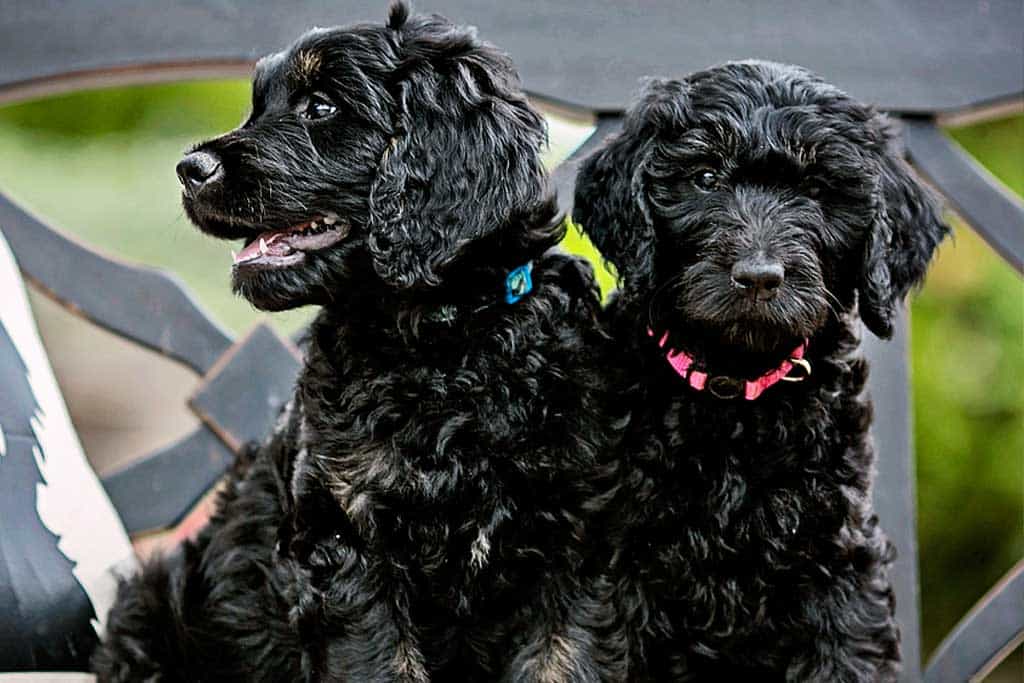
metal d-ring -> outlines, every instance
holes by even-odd
[[[721,375],[708,378],[705,385],[706,389],[716,397],[722,399],[732,399],[743,395],[745,387],[745,382],[728,376]]]
[[[782,381],[793,382],[801,382],[811,375],[812,371],[810,363],[806,360],[802,358],[790,358],[789,361],[793,367],[790,372],[797,368],[801,369],[803,373],[797,376],[792,376],[788,374],[780,378]]]

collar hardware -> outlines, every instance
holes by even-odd
[[[790,372],[780,378],[781,381],[792,382],[801,382],[808,378],[812,372],[810,363],[801,357],[791,357],[788,361],[792,366]],[[789,373],[799,368],[800,372],[795,375]]]
[[[533,263],[531,261],[510,271],[505,280],[505,300],[507,304],[513,304],[517,302],[532,291],[533,286],[532,279],[532,271]]]
[[[807,342],[801,343],[792,353],[789,359],[782,362],[778,368],[769,371],[754,380],[747,380],[726,375],[712,375],[700,369],[696,360],[684,351],[676,351],[666,346],[670,334],[665,331],[657,345],[666,351],[666,359],[675,372],[693,389],[699,391],[706,390],[714,396],[721,399],[733,399],[741,397],[748,401],[756,399],[767,389],[780,381],[795,382],[802,382],[811,375],[811,364],[804,358]],[[648,336],[655,337],[654,331],[648,328]]]
[[[721,399],[732,399],[737,398],[743,394],[745,389],[744,382],[735,378],[723,375],[718,375],[709,378],[705,384],[705,388],[714,396]]]
[[[533,289],[532,274],[533,261],[531,261],[510,271],[505,280],[505,292],[504,299],[507,304],[514,304],[530,293]],[[460,309],[458,305],[449,303],[440,305],[434,309],[427,312],[424,317],[425,321],[432,324],[453,327],[457,322],[460,316]],[[467,314],[472,314],[487,309],[495,304],[492,300],[471,310]]]

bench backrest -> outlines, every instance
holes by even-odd
[[[907,156],[952,205],[1018,272],[1024,268],[1024,206],[940,134],[936,118],[1021,98],[1022,8],[1016,0],[991,0],[985,3],[847,0],[814,6],[796,2],[745,2],[741,0],[686,4],[665,0],[629,4],[615,0],[569,3],[541,0],[506,1],[424,0],[419,7],[471,24],[515,57],[530,95],[596,116],[596,131],[554,172],[563,208],[569,210],[576,162],[617,126],[643,75],[678,75],[729,59],[755,57],[804,64],[854,95],[903,118]],[[217,480],[241,442],[262,436],[290,389],[301,360],[295,348],[264,325],[237,342],[195,304],[177,281],[162,273],[110,260],[73,241],[21,208],[0,191],[0,225],[28,279],[77,315],[186,365],[203,379],[189,404],[203,423],[194,433],[106,478],[104,484],[130,532],[171,525]],[[383,20],[383,2],[332,0],[281,3],[271,0],[180,0],[144,6],[125,0],[66,3],[51,0],[5,0],[0,25],[0,103],[99,86],[248,74],[256,57],[280,49],[309,26]],[[866,334],[876,415],[873,432],[880,456],[875,496],[882,523],[900,550],[895,577],[906,664],[905,681],[921,681],[913,452],[911,441],[906,323],[903,319],[892,342],[882,343]],[[925,680],[964,680],[993,665],[1024,632],[1024,562],[974,608],[940,648],[924,676]],[[225,398],[249,396],[244,404]]]

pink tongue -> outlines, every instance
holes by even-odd
[[[261,241],[265,242],[267,248],[266,253],[269,255],[284,256],[291,252],[291,250],[284,241],[278,241],[283,232],[268,231],[260,235],[259,237],[236,254],[235,263],[250,260],[257,257],[261,254]]]

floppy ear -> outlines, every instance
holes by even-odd
[[[396,72],[395,96],[397,109],[394,134],[382,159],[370,195],[368,241],[375,268],[383,279],[399,287],[439,285],[441,271],[470,242],[530,215],[549,192],[538,152],[546,139],[545,122],[528,104],[519,87],[517,75],[507,57],[490,46],[478,41],[471,30],[457,27],[438,17],[416,17],[389,25],[396,30],[401,62]]]
[[[935,249],[951,230],[943,219],[939,203],[933,193],[918,180],[893,143],[887,122],[883,117],[882,122],[887,140],[878,155],[877,205],[874,220],[866,239],[862,279],[859,289],[859,311],[864,323],[873,333],[882,338],[891,338],[896,310],[911,289],[922,281]]]
[[[685,82],[673,80],[651,80],[646,84],[638,101],[626,115],[622,131],[581,163],[576,180],[573,217],[608,262],[614,266],[620,280],[628,284],[647,279],[653,274],[655,233],[645,194],[644,172],[647,161],[656,136],[668,130],[682,131],[686,125],[688,106]]]

